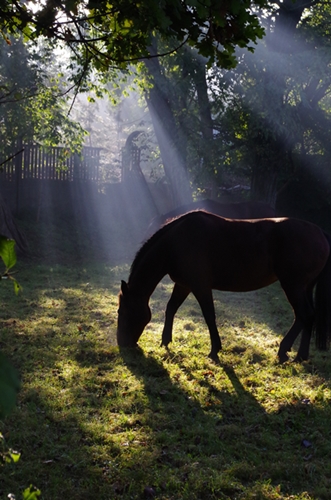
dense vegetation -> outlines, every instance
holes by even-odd
[[[328,30],[331,7],[324,2],[285,1],[278,3],[255,3],[227,2],[220,11],[214,2],[185,4],[175,0],[153,7],[145,0],[137,13],[130,1],[125,4],[88,3],[86,11],[80,2],[48,2],[31,11],[25,4],[4,2],[2,9],[3,40],[0,48],[1,60],[0,124],[2,133],[2,156],[5,161],[13,142],[34,140],[46,144],[62,144],[70,150],[78,150],[88,132],[94,145],[108,148],[110,160],[105,169],[107,179],[118,179],[118,156],[127,135],[137,129],[146,133],[138,139],[148,157],[145,175],[170,186],[174,203],[181,203],[198,194],[206,194],[206,187],[216,196],[220,187],[227,188],[239,183],[249,188],[251,197],[277,203],[282,211],[312,219],[325,225],[321,212],[329,211],[330,117],[330,46]],[[78,93],[92,91],[87,99],[92,101],[108,92],[115,107],[107,116],[103,111],[81,109]],[[123,112],[125,96],[140,95],[141,113]],[[105,137],[104,129],[109,130],[109,115],[112,119],[112,136]],[[23,35],[23,40],[11,38],[13,33]],[[97,114],[102,125],[94,125]],[[60,22],[58,16],[62,11],[66,13]]]
[[[238,0],[224,2],[221,7],[216,1],[203,3],[192,0],[185,2],[178,0],[170,0],[156,4],[153,0],[143,0],[138,4],[132,0],[108,2],[104,1],[65,0],[57,2],[36,3],[34,6],[18,1],[14,3],[7,1],[2,3],[0,13],[0,24],[4,38],[9,33],[22,33],[27,39],[35,39],[43,36],[66,43],[87,72],[92,64],[100,70],[116,65],[126,67],[128,63],[153,55],[151,51],[151,40],[157,32],[166,40],[176,40],[173,50],[185,44],[197,47],[200,53],[208,57],[211,63],[215,60],[224,65],[230,66],[234,64],[234,52],[236,46],[246,47],[251,42],[262,36],[263,30],[260,26],[255,8],[265,6],[265,0],[250,0],[244,3]]]

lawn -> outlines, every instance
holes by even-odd
[[[16,297],[9,282],[1,285],[0,347],[21,374],[22,386],[16,409],[0,425],[5,447],[17,450],[21,455],[19,462],[4,464],[0,470],[0,499],[6,499],[10,493],[20,499],[25,488],[32,484],[41,490],[41,498],[46,500],[119,499],[199,500],[206,499],[258,499],[329,500],[331,485],[331,392],[330,381],[331,353],[319,353],[312,346],[310,362],[278,364],[276,357],[279,341],[292,322],[292,313],[278,285],[247,294],[215,293],[215,303],[223,347],[219,366],[208,360],[209,336],[197,303],[190,297],[181,308],[175,321],[174,340],[168,351],[160,346],[165,304],[171,292],[171,282],[165,278],[157,288],[151,302],[153,317],[141,338],[139,350],[119,350],[116,344],[117,297],[120,280],[128,277],[129,267],[92,266],[68,267],[22,263],[17,266],[17,277],[24,291]]]

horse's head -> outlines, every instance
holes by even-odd
[[[145,327],[151,319],[151,313],[147,299],[131,292],[127,284],[123,280],[121,283],[121,290],[119,296],[118,323],[117,328],[117,342],[120,347],[134,347],[139,339]]]

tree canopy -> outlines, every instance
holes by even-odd
[[[251,187],[255,197],[274,202],[280,186],[298,171],[297,165],[307,159],[327,165],[329,156],[329,111],[330,107],[329,46],[330,5],[322,1],[290,0],[271,2],[264,0],[230,1],[164,0],[160,2],[142,0],[138,3],[131,0],[107,2],[65,0],[31,3],[4,1],[0,5],[0,26],[3,39],[3,53],[15,50],[10,33],[22,33],[27,40],[48,39],[52,44],[57,42],[70,48],[73,58],[67,58],[69,78],[81,90],[86,90],[88,77],[98,92],[98,81],[93,70],[97,69],[106,84],[132,65],[143,59],[137,78],[151,117],[160,152],[162,168],[177,203],[184,203],[191,194],[183,195],[183,186],[201,182],[201,186],[214,182],[215,186],[222,184],[225,170],[251,176]],[[35,129],[54,137],[52,127],[44,128],[45,115],[35,120]],[[7,107],[3,109],[7,121],[11,116]],[[264,32],[266,37],[256,44]],[[34,109],[39,112],[44,108],[39,106]],[[64,128],[55,127],[56,132]]]
[[[263,7],[267,0],[222,0],[222,2],[211,0],[203,2],[196,0],[163,0],[159,2],[152,0],[142,0],[138,2],[131,0],[116,0],[110,3],[105,0],[48,0],[44,2],[34,2],[28,3],[23,0],[10,1],[4,0],[0,8],[0,29],[6,40],[9,33],[22,32],[27,39],[34,39],[42,35],[50,39],[64,42],[86,66],[91,63],[99,69],[115,65],[123,67],[129,63],[142,58],[150,57],[150,47],[152,38],[156,32],[166,39],[173,39],[173,51],[185,44],[195,46],[201,54],[207,58],[210,63],[216,62],[225,67],[232,67],[235,63],[235,47],[250,47],[250,44],[263,36],[264,31],[259,22],[256,7]]]
[[[0,37],[0,130],[1,134],[0,149],[1,156],[5,158],[12,150],[12,144],[18,140],[25,142],[38,141],[47,146],[61,144],[72,149],[79,148],[84,136],[84,132],[80,125],[68,117],[66,108],[68,84],[54,61],[53,52],[40,44],[36,47],[29,47],[22,42],[21,38],[15,38],[11,36],[8,40],[9,46]]]

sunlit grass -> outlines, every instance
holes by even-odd
[[[0,290],[2,303],[0,345],[21,373],[23,384],[16,410],[0,427],[8,445],[22,453],[20,462],[1,468],[0,499],[13,492],[18,498],[25,487],[32,482],[42,490],[42,498],[49,500],[95,498],[107,500],[115,498],[130,499],[153,498],[165,500],[192,499],[261,499],[328,500],[331,485],[330,384],[330,353],[317,353],[312,345],[311,361],[303,364],[290,363],[280,366],[276,359],[279,341],[292,322],[292,313],[278,286],[248,294],[231,294],[215,293],[215,304],[223,345],[219,366],[207,359],[210,343],[205,323],[195,300],[190,296],[175,319],[174,340],[168,351],[160,347],[165,305],[173,287],[169,280],[164,280],[151,299],[153,318],[140,340],[140,351],[118,350],[115,340],[119,280],[127,278],[128,268],[63,268],[49,267],[22,268],[19,274],[25,292],[17,297],[5,286]]]

